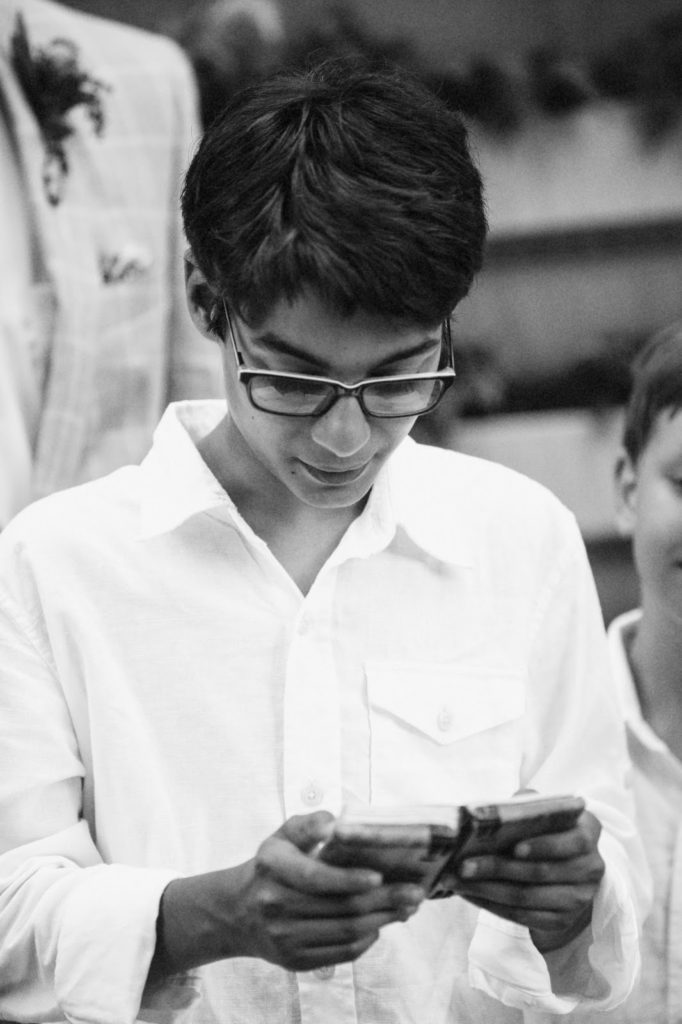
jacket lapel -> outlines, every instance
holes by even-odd
[[[3,68],[3,88],[13,119],[20,160],[27,185],[38,253],[42,258],[42,271],[51,284],[55,299],[55,314],[43,406],[35,455],[34,478],[34,497],[39,497],[77,481],[91,428],[94,364],[98,332],[98,294],[101,287],[95,234],[89,227],[87,211],[99,202],[100,179],[92,163],[92,155],[80,127],[80,112],[75,112],[73,123],[79,126],[67,142],[70,170],[63,184],[62,199],[56,207],[48,202],[42,180],[45,152],[39,127],[13,75]],[[26,0],[14,7],[21,7],[32,50],[43,47],[63,33],[60,23],[50,24],[48,5],[39,8],[39,18],[33,19],[38,6]],[[0,45],[8,46],[14,24],[8,25],[7,9],[0,30]]]

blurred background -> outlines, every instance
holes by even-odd
[[[682,9],[679,0],[514,0],[368,0],[342,4],[317,0],[159,0],[69,0],[71,6],[168,34],[184,46],[197,72],[204,120],[209,121],[232,90],[280,65],[302,63],[315,54],[355,51],[405,64],[429,81],[445,100],[464,112],[487,187],[490,232],[485,269],[455,315],[459,382],[435,414],[422,420],[415,431],[421,439],[496,459],[539,479],[557,493],[577,514],[596,577],[606,621],[638,601],[628,542],[615,534],[612,469],[620,438],[621,408],[628,391],[628,364],[642,342],[661,326],[682,318]]]

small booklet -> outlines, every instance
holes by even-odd
[[[433,805],[353,808],[345,811],[335,820],[332,833],[316,850],[316,855],[329,864],[372,868],[382,873],[386,881],[415,881],[424,885],[430,898],[452,895],[457,889],[457,866],[464,858],[490,853],[508,852],[521,840],[535,836],[560,832],[572,828],[585,807],[584,799],[572,795],[546,796],[523,794],[508,801],[457,806]]]

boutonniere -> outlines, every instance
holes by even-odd
[[[65,143],[75,130],[68,118],[71,111],[78,106],[84,106],[95,135],[100,136],[104,129],[104,113],[101,94],[111,88],[81,69],[78,64],[78,49],[69,39],[53,39],[46,48],[32,52],[24,19],[19,13],[11,42],[11,61],[14,72],[39,126],[45,147],[45,156],[42,175],[46,196],[53,206],[60,202],[64,180],[69,170],[69,165]]]

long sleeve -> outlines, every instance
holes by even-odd
[[[157,1013],[153,996],[147,1013],[140,1011],[149,966],[155,945],[155,926],[161,892],[176,873],[170,870],[103,864],[87,822],[82,816],[82,779],[84,771],[72,722],[83,712],[76,702],[68,706],[38,631],[29,619],[4,592],[0,597],[0,951],[0,1018],[18,1021],[66,1017],[71,1021],[130,1024],[137,1019],[168,1020],[195,997],[190,978],[179,978],[159,994],[166,1012]]]
[[[616,1006],[627,997],[639,969],[638,926],[650,898],[644,854],[633,825],[633,809],[625,787],[628,766],[624,730],[610,675],[601,615],[594,585],[581,541],[577,536],[573,551],[568,551],[547,583],[535,617],[529,662],[531,670],[524,786],[548,793],[564,790],[569,779],[574,791],[586,797],[588,807],[603,823],[599,848],[607,869],[595,902],[591,926],[567,948],[543,957],[534,946],[527,929],[482,912],[470,951],[471,983],[513,1007],[564,1014],[578,1006],[596,1012]]]

